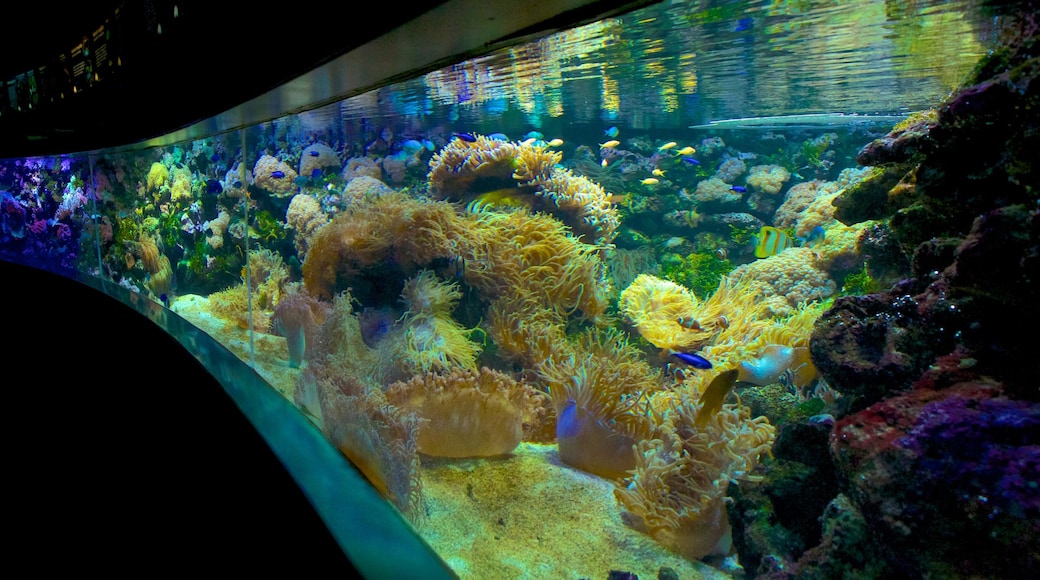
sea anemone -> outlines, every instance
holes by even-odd
[[[687,558],[695,560],[711,554],[727,554],[731,541],[729,524],[724,503],[729,482],[741,479],[756,481],[751,474],[761,455],[769,451],[775,436],[775,428],[763,417],[751,420],[747,407],[727,404],[702,427],[694,426],[701,403],[685,393],[673,405],[659,429],[660,437],[639,443],[632,477],[616,486],[615,496],[628,512],[630,525],[652,537],[663,545]]]
[[[414,411],[426,421],[417,438],[419,452],[430,456],[451,457],[494,456],[510,453],[521,441],[525,422],[530,422],[540,405],[535,399],[539,396],[529,385],[520,383],[503,373],[483,367],[479,370],[457,369],[445,374],[428,373],[389,386],[386,392],[387,399],[406,412]]]

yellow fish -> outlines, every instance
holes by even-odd
[[[558,138],[554,138],[545,145],[548,147],[558,147],[564,144],[563,140]]]
[[[738,369],[731,369],[719,373],[711,382],[699,399],[701,405],[695,417],[694,423],[696,427],[701,428],[705,427],[712,416],[721,410],[725,398],[737,380]]]
[[[771,226],[763,226],[758,234],[754,253],[757,258],[764,258],[778,254],[784,250],[794,246],[793,238],[785,232]]]
[[[652,170],[652,174],[656,176],[663,176],[665,175],[665,171],[658,168],[654,168],[656,169]]]
[[[676,146],[678,144],[675,142],[669,142],[664,144],[659,147],[659,151],[664,151]]]
[[[601,144],[600,145],[601,148],[613,148],[619,145],[621,143],[617,140],[611,140]]]
[[[647,185],[651,185],[658,184],[659,180],[655,178],[648,178],[641,180],[641,184]]]
[[[514,209],[523,207],[530,208],[531,206],[530,202],[523,197],[523,191],[517,188],[505,188],[487,192],[479,195],[469,202],[466,207],[467,211],[471,213],[478,213],[492,208],[503,209]]]
[[[606,168],[608,165],[608,161],[607,159],[603,159],[601,162],[601,167]]]
[[[677,154],[680,155],[686,156],[695,154],[696,152],[695,147],[687,146],[677,151]]]

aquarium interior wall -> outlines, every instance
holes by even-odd
[[[1005,474],[980,469],[971,481],[1004,489],[1001,512],[991,512],[989,550],[1029,567],[1033,546],[1008,532],[1036,525],[1035,493],[1009,480],[1036,472],[1028,454],[1036,407],[1020,372],[991,361],[1014,361],[1019,351],[978,334],[946,332],[978,321],[904,312],[899,295],[922,301],[952,284],[971,295],[971,280],[940,277],[955,252],[915,250],[932,238],[964,239],[978,213],[995,210],[966,192],[958,210],[937,201],[983,172],[961,175],[950,164],[981,131],[1015,161],[1036,139],[1028,132],[1006,142],[985,133],[996,113],[960,106],[958,83],[980,86],[1016,65],[1031,37],[1021,19],[968,18],[977,5],[965,2],[948,11],[869,2],[853,13],[823,6],[807,14],[754,3],[705,7],[681,2],[658,5],[464,61],[329,104],[228,131],[115,149],[4,160],[0,204],[3,258],[82,280],[135,306],[205,364],[253,424],[294,433],[267,439],[336,536],[345,509],[382,509],[410,563],[427,556],[430,569],[465,577],[603,575],[611,569],[705,575],[833,566],[870,575],[954,569],[976,574],[992,556],[953,562],[954,539],[859,563],[835,544],[842,525],[861,536],[895,534],[871,509],[883,489],[850,487],[842,478],[871,469],[843,456],[835,432],[881,447],[858,429],[875,404],[923,417],[904,391],[950,364],[981,365],[986,379],[961,377],[959,394],[996,410],[955,423],[977,434],[1007,428],[1014,442],[986,449],[1016,457]],[[1012,162],[989,180],[1007,190],[1006,210],[991,219],[1035,223],[1035,170]],[[869,341],[851,344],[869,369],[857,376],[837,353],[843,323],[882,333],[871,318],[900,321],[882,343],[908,360],[872,361]],[[905,524],[933,533],[941,521],[961,529],[963,512],[940,502],[929,519]],[[1037,102],[1028,68],[1007,82],[1020,82],[1001,104]],[[1000,35],[1012,35],[1006,58],[972,69]],[[942,175],[912,196],[918,166]],[[302,464],[278,440],[314,446]],[[1023,418],[1015,426],[987,423],[1002,412]],[[896,486],[912,513],[915,484]],[[869,69],[878,54],[895,55],[894,66]],[[988,320],[994,311],[971,302],[973,315]],[[801,480],[797,499],[776,491]],[[851,16],[875,20],[861,35]],[[922,205],[941,220],[901,210]],[[929,473],[964,475],[955,464]],[[942,143],[907,137],[931,131]],[[734,517],[732,504],[761,518]]]

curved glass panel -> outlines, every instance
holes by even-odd
[[[830,452],[845,418],[882,399],[868,386],[855,387],[827,344],[842,344],[834,312],[915,278],[914,243],[965,236],[933,221],[919,232],[878,210],[915,186],[917,156],[892,161],[874,149],[892,141],[892,127],[916,129],[936,122],[936,111],[1017,20],[968,0],[953,2],[666,2],[501,49],[358,94],[323,94],[344,72],[342,62],[310,73],[305,110],[240,127],[192,139],[166,138],[117,150],[0,162],[1,258],[88,275],[172,333],[218,377],[293,473],[342,543],[389,522],[401,550],[402,564],[465,577],[605,577],[617,569],[647,577],[715,577],[837,562],[864,576],[895,574],[896,563],[854,564],[835,546],[842,515],[875,526],[865,499],[840,486]],[[886,383],[889,394],[908,389],[917,375],[885,375],[878,361],[861,381]],[[372,486],[345,486],[346,458]],[[342,511],[372,504],[377,494],[387,501],[372,514]],[[204,347],[197,328],[221,345]]]

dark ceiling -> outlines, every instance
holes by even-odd
[[[169,133],[232,109],[383,35],[441,5],[456,2],[463,12],[479,5],[488,20],[506,20],[522,6],[503,1],[470,4],[456,0],[408,1],[389,4],[315,1],[275,4],[234,0],[83,0],[73,3],[17,3],[5,8],[0,25],[0,158],[79,152],[132,144]],[[498,41],[538,34],[632,9],[658,0],[572,0],[558,5],[571,7],[531,29],[521,29]],[[457,24],[459,33],[482,23],[462,20]]]
[[[282,4],[213,0],[91,0],[59,7],[48,3],[37,9],[27,3],[5,9],[0,37],[0,158],[89,150],[131,143],[164,134],[221,112],[257,96],[356,47],[443,3],[443,1],[394,3],[392,9],[366,13],[357,4],[345,2]]]

